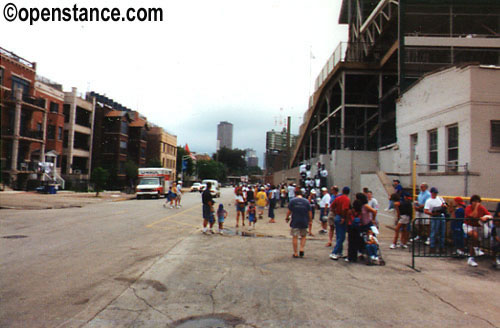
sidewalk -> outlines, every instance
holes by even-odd
[[[99,197],[95,197],[95,192],[89,193],[80,193],[68,191],[60,191],[56,194],[43,194],[35,192],[15,191],[4,191],[0,193],[0,209],[38,210],[47,209],[54,209],[76,207],[82,207],[89,204],[110,201],[121,201],[135,198],[135,195],[126,194],[118,191],[100,192]]]
[[[408,267],[412,258],[408,250],[388,248],[394,232],[383,227],[393,220],[390,214],[381,215],[382,236],[381,247],[387,265],[383,266],[367,266],[361,263],[347,263],[343,260],[331,261],[328,256],[331,249],[324,246],[328,236],[316,234],[320,227],[316,220],[314,227],[315,237],[307,239],[305,258],[293,260],[289,228],[285,221],[286,209],[276,210],[276,223],[270,224],[266,218],[258,222],[255,230],[248,231],[247,227],[236,230],[234,206],[224,204],[229,213],[225,226],[230,231],[225,235],[204,235],[197,229],[170,249],[139,277],[123,275],[114,279],[133,282],[118,297],[92,319],[84,327],[195,327],[212,326],[245,328],[256,327],[498,327],[500,323],[500,301],[498,272],[490,268],[488,261],[482,259],[479,268],[470,268],[463,259],[419,259],[417,264],[422,272],[417,272]],[[199,217],[199,210],[174,218],[183,222],[191,222],[189,217]]]

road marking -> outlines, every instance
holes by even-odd
[[[194,206],[190,208],[172,215],[170,216],[168,216],[150,224],[146,225],[147,228],[151,228],[156,225],[160,223],[165,222],[171,219],[180,215],[191,211],[199,208],[196,206]]]
[[[199,225],[192,224],[178,221],[167,221],[164,223],[172,223],[180,225],[192,227],[197,228],[199,228]],[[170,229],[164,226],[159,226],[161,227],[155,227],[155,229],[165,230],[169,230]],[[149,227],[147,228],[151,228],[153,227]]]

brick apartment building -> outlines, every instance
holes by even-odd
[[[45,131],[44,135],[45,145],[41,144],[35,144],[32,156],[38,158],[38,160],[53,163],[56,170],[56,174],[60,181],[61,169],[61,164],[63,147],[64,113],[63,115],[64,94],[62,86],[43,77],[37,75],[35,81],[35,96],[45,99],[47,114],[45,119],[35,118],[35,123],[38,127],[42,126]],[[42,156],[46,158],[43,160]]]
[[[102,167],[110,171],[112,178],[110,187],[117,188],[123,188],[133,183],[126,180],[126,163],[130,160],[140,167],[146,166],[147,138],[147,131],[149,128],[146,118],[142,116],[137,112],[129,109],[107,97],[91,91],[88,96],[94,97],[96,102],[95,109],[92,167]]]
[[[0,104],[1,112],[1,158],[2,182],[10,186],[22,189],[26,188],[28,179],[37,179],[37,161],[45,157],[45,124],[48,119],[45,99],[35,96],[36,64],[0,47],[0,91],[1,100]]]
[[[156,160],[160,160],[162,167],[172,169],[172,177],[176,177],[177,148],[177,136],[171,134],[165,131],[161,127],[153,126],[147,133],[148,140],[147,149],[147,161]]]

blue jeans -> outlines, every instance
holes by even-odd
[[[440,248],[444,248],[445,232],[445,220],[443,219],[431,219],[430,226],[431,231],[430,232],[430,246],[431,248],[435,248],[436,244],[436,238],[440,239],[439,240],[439,244]]]
[[[376,244],[367,244],[366,247],[367,252],[369,257],[373,256],[377,257],[377,251],[378,249]]]
[[[453,241],[455,248],[459,249],[463,249],[464,247],[464,237],[463,224],[463,220],[456,219],[451,221],[451,227],[453,239]]]
[[[336,239],[336,244],[332,252],[332,254],[334,254],[341,255],[343,251],[343,243],[345,239],[346,229],[346,223],[345,221],[342,225],[341,223],[341,219],[340,215],[336,215],[334,221],[335,225]]]
[[[269,203],[269,207],[268,216],[269,218],[274,219],[275,217],[274,210],[276,206],[277,200],[275,199],[271,199]]]

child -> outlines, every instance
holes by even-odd
[[[223,232],[223,228],[224,220],[227,216],[227,211],[224,209],[223,204],[219,204],[219,209],[218,207],[217,215],[219,228],[219,232],[222,236]]]
[[[249,223],[249,230],[253,229],[252,228],[252,222],[255,229],[256,217],[256,210],[255,201],[253,200],[251,200],[247,211]]]
[[[169,202],[170,203],[171,203],[171,200],[173,196],[172,187],[169,187],[169,190],[166,197],[166,201],[164,205],[162,206],[166,208]],[[174,208],[171,205],[170,206],[170,208]]]
[[[378,241],[373,230],[368,228],[365,238],[366,249],[369,257],[370,257],[371,262],[379,260],[378,259],[377,253],[378,249]]]

